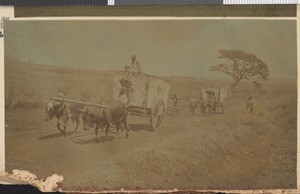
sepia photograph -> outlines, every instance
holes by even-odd
[[[5,164],[6,172],[10,173],[15,169],[27,170],[38,177],[45,178],[55,173],[63,176],[62,190],[66,191],[131,189],[225,189],[229,190],[250,189],[297,189],[297,183],[297,33],[296,20],[220,19],[175,19],[101,20],[17,20],[5,21],[5,40],[4,44],[5,58]]]

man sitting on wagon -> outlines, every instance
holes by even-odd
[[[129,88],[133,85],[132,84],[130,80],[134,74],[137,74],[141,72],[141,68],[138,61],[137,62],[136,57],[134,54],[131,58],[131,62],[129,66],[125,65],[124,70],[127,73],[125,79],[121,79],[120,82],[120,84],[124,87]]]
[[[132,55],[131,60],[130,66],[128,66],[126,65],[124,69],[127,73],[125,80],[130,80],[133,75],[133,74],[137,74],[141,72],[141,68],[138,61],[136,60],[136,56],[134,55]]]

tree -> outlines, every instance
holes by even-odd
[[[218,58],[223,59],[224,59],[230,62],[229,64],[225,63],[220,64],[216,65],[210,67],[209,71],[218,71],[222,73],[224,73],[232,77],[234,81],[231,86],[231,88],[234,88],[238,82],[239,83],[242,79],[256,79],[260,81],[267,81],[270,75],[269,69],[267,64],[261,60],[255,55],[246,53],[242,51],[238,50],[221,50],[220,49]],[[256,83],[260,83],[257,80]]]

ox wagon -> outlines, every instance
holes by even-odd
[[[154,131],[160,129],[162,123],[163,117],[167,109],[170,87],[170,83],[166,80],[162,78],[155,76],[143,73],[135,74],[130,80],[129,84],[124,84],[124,79],[126,76],[126,72],[120,72],[115,72],[114,80],[113,93],[113,99],[118,99],[120,89],[125,88],[129,103],[127,110],[130,115],[141,116],[145,116],[150,117],[150,121],[151,127]]]
[[[136,74],[128,81],[124,79],[126,76],[126,72],[115,72],[113,86],[112,100],[119,100],[120,88],[126,89],[126,93],[130,102],[127,108],[127,112],[131,115],[144,116],[150,117],[150,121],[151,127],[154,131],[160,129],[162,123],[163,117],[165,113],[167,108],[170,88],[168,81],[162,78],[150,75],[143,73]],[[52,97],[51,100],[68,102],[88,106],[100,107],[105,108],[111,108],[110,106],[103,104],[98,104],[90,102],[86,102],[75,100],[60,98]],[[124,87],[124,83],[127,83],[126,87]]]
[[[210,86],[212,87],[206,87],[202,88],[200,100],[200,104],[201,112],[204,113],[205,113],[207,109],[208,113],[217,112],[219,108],[224,115],[227,106],[227,102],[226,101],[228,92],[226,88],[219,87],[215,86]],[[214,104],[210,104],[209,100],[210,96],[214,98],[213,103]]]

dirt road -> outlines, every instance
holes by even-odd
[[[13,168],[29,170],[40,178],[56,173],[63,175],[65,179],[63,190],[86,189],[117,189],[126,188],[130,189],[165,188],[201,188],[205,189],[214,188],[238,189],[261,188],[296,188],[296,101],[294,93],[290,94],[283,93],[272,97],[272,99],[258,102],[258,108],[254,114],[245,114],[244,105],[238,101],[230,103],[225,114],[216,114],[211,116],[198,114],[194,116],[188,116],[187,108],[181,107],[181,116],[165,116],[161,130],[152,133],[148,118],[130,116],[129,121],[132,131],[126,140],[125,134],[116,134],[112,128],[107,142],[94,140],[94,130],[83,131],[81,126],[77,133],[69,136],[65,139],[55,127],[55,121],[43,122],[44,109],[14,109],[6,111],[6,169],[9,173]],[[100,135],[104,137],[104,131]]]

